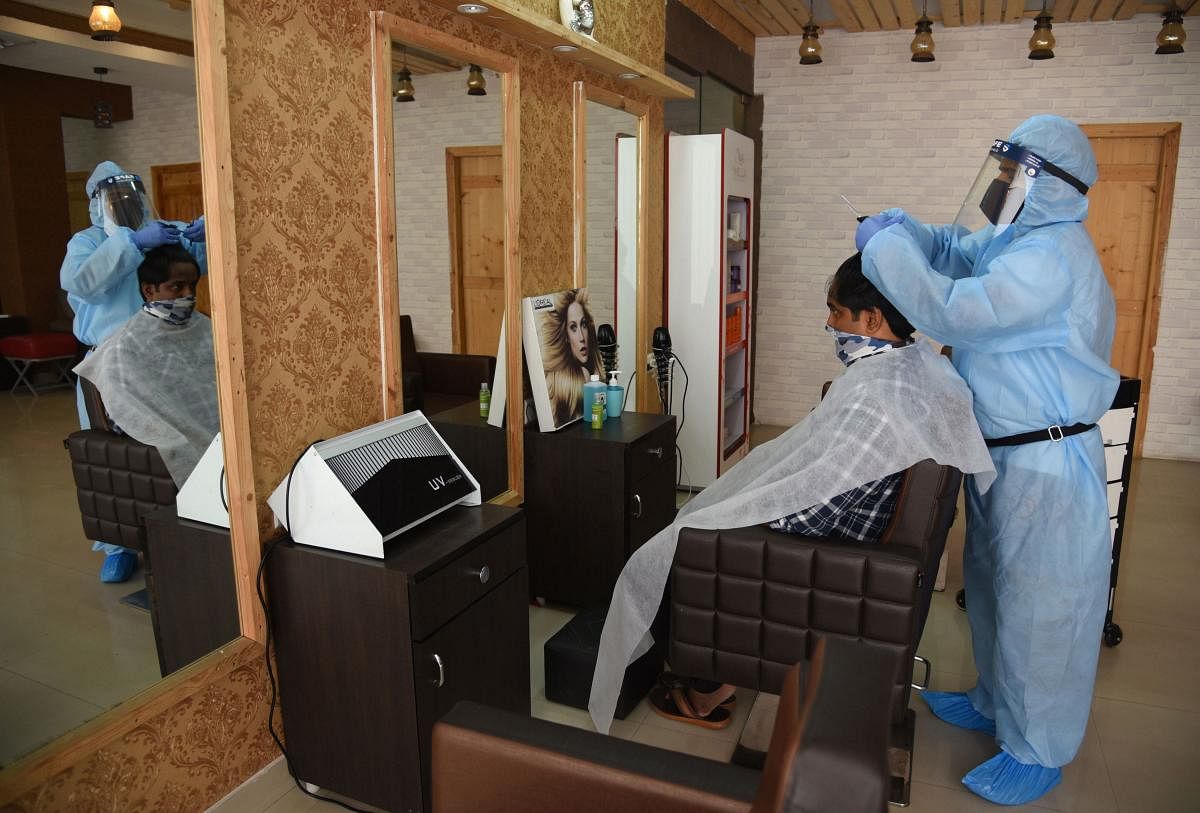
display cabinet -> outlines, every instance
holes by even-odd
[[[681,485],[704,487],[732,466],[749,451],[751,336],[753,294],[750,274],[755,248],[752,241],[754,144],[749,138],[727,128],[717,135],[672,136],[668,139],[667,264],[667,323],[682,371],[674,372],[670,409],[680,420]],[[680,373],[686,380],[686,387],[679,384]]]

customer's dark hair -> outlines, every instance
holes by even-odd
[[[195,267],[199,276],[200,268],[196,259],[186,250],[179,245],[168,244],[147,251],[137,270],[139,285],[147,283],[157,286],[166,281],[170,275],[170,266],[175,263],[186,263]]]
[[[910,340],[915,328],[875,286],[863,273],[861,253],[856,253],[843,262],[831,279],[828,288],[829,295],[840,304],[850,310],[856,320],[864,309],[878,308],[894,334],[904,341]]]

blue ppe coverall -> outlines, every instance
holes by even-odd
[[[1109,365],[1115,322],[1115,302],[1086,229],[1087,198],[1061,179],[1043,172],[1031,189],[1015,222],[998,235],[992,225],[976,232],[924,225],[899,210],[888,210],[904,219],[876,234],[863,250],[864,273],[921,332],[953,348],[953,363],[974,393],[974,411],[985,438],[999,438],[1049,427],[1096,422],[1111,405],[1120,377]],[[1055,768],[1072,761],[1081,743],[1089,715],[1107,601],[1111,556],[1104,453],[1098,428],[1063,439],[990,449],[998,479],[984,495],[968,477],[964,575],[978,684],[967,695],[976,712],[995,721],[997,741],[1019,763]],[[1056,164],[1089,186],[1097,180],[1097,166],[1086,136],[1072,123],[1057,116],[1036,116],[1019,125],[1009,140]]]
[[[137,270],[145,256],[133,241],[134,230],[119,226],[111,236],[104,231],[100,201],[92,195],[100,181],[125,172],[117,163],[105,161],[99,164],[86,182],[85,190],[89,198],[89,212],[92,226],[77,233],[69,241],[60,272],[60,285],[68,293],[68,302],[74,314],[73,331],[78,340],[89,346],[96,346],[137,312],[143,304],[137,277]],[[181,237],[180,244],[197,260],[202,274],[207,271],[205,242],[193,243]],[[80,388],[77,384],[77,406],[81,428],[90,427]],[[95,543],[94,549],[112,553],[124,550],[118,546]],[[181,230],[188,224],[175,222]]]

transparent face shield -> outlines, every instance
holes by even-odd
[[[97,185],[93,195],[99,202],[106,233],[114,227],[125,227],[136,230],[146,223],[157,219],[157,215],[148,197],[145,193],[144,186],[139,176],[127,173],[113,176],[102,181]]]
[[[1035,154],[1009,142],[997,140],[993,144],[981,170],[966,197],[953,225],[972,233],[990,225],[999,233],[1015,221],[1031,188],[1045,168],[1046,162]]]

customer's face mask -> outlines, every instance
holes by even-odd
[[[174,299],[144,302],[143,308],[146,312],[171,324],[179,326],[185,324],[190,320],[195,308],[195,296],[185,296]]]
[[[848,366],[857,360],[874,354],[885,348],[892,346],[892,341],[840,331],[826,324],[825,329],[834,337],[835,354],[844,365]]]

